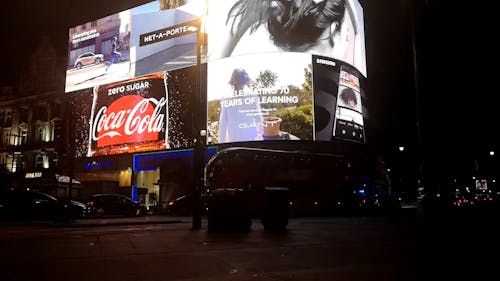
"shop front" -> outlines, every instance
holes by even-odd
[[[72,198],[76,196],[81,188],[81,183],[73,178],[70,185],[70,176],[58,174],[51,170],[47,170],[45,171],[40,171],[26,172],[24,175],[24,182],[23,187],[27,189],[41,192],[46,193],[59,198]]]

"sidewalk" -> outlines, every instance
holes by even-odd
[[[116,217],[94,218],[77,219],[76,221],[68,223],[57,223],[50,221],[35,221],[13,222],[0,222],[0,227],[5,226],[21,226],[25,225],[44,226],[78,227],[93,227],[108,226],[131,225],[160,224],[164,224],[187,223],[191,222],[192,217],[176,217],[164,215],[145,215],[147,216],[127,217]]]
[[[120,217],[92,218],[76,220],[76,221],[72,223],[66,224],[66,226],[81,227],[107,226],[126,225],[132,224],[136,225],[141,224],[169,224],[176,223],[191,222],[191,217],[177,217],[162,215],[145,215],[147,216],[129,217]]]

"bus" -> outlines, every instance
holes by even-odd
[[[209,160],[205,169],[205,187],[204,194],[209,195],[211,191],[218,189],[241,189],[252,192],[248,194],[256,194],[268,187],[283,187],[288,189],[290,209],[292,215],[311,215],[326,214],[346,206],[354,204],[353,184],[355,175],[350,161],[343,156],[329,153],[319,153],[304,151],[294,151],[270,149],[239,147],[232,147],[220,151]]]

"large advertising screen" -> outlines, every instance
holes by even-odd
[[[119,82],[95,86],[91,88],[78,91],[67,97],[67,120],[71,120],[69,138],[72,142],[72,152],[76,158],[129,153],[134,153],[172,149],[180,149],[192,147],[192,113],[193,105],[192,98],[195,90],[190,82],[195,78],[198,72],[196,66],[182,69],[148,75]]]
[[[158,0],[71,28],[69,32],[66,89],[69,112],[73,130],[70,134],[74,145],[75,157],[83,157],[187,148],[193,147],[193,132],[198,130],[193,123],[201,113],[195,102],[207,100],[207,144],[216,144],[251,141],[286,140],[306,140],[331,141],[336,138],[365,143],[364,127],[366,114],[364,85],[367,73],[366,69],[363,9],[357,0],[294,1],[284,0],[190,0],[169,2]]]
[[[260,140],[313,140],[312,92],[309,84],[311,73],[307,71],[310,64],[310,55],[298,53],[285,53],[279,56],[267,53],[232,57],[227,59],[210,62],[208,66],[207,90],[209,143],[221,143]],[[290,61],[294,62],[291,66]]]
[[[197,36],[196,32],[200,16],[204,10],[203,6],[204,0],[186,0],[184,5],[171,9],[164,9],[163,1],[156,1],[103,18],[74,27],[69,29],[68,52],[68,60],[65,91],[70,93],[74,91],[163,71],[176,69],[196,65],[196,54]]]
[[[282,0],[234,0],[222,1],[210,0],[208,8],[209,19],[208,30],[208,74],[207,79],[208,111],[207,124],[209,135],[208,143],[224,143],[263,140],[307,140],[330,141],[336,138],[365,143],[364,126],[364,81],[367,74],[366,68],[363,9],[357,0],[294,1]]]
[[[345,62],[353,66],[366,76],[365,42],[363,12],[362,8],[357,0],[327,0],[323,1],[305,0],[300,1],[278,0],[263,0],[259,1],[249,0],[210,0],[208,8],[209,19],[208,32],[208,56],[211,61],[233,56],[237,56],[254,53],[285,52],[298,52],[324,56]]]

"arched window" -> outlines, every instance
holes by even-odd
[[[38,170],[42,170],[44,167],[44,155],[42,154],[37,154],[39,155],[35,156],[35,162],[34,160],[35,165],[35,169]]]

